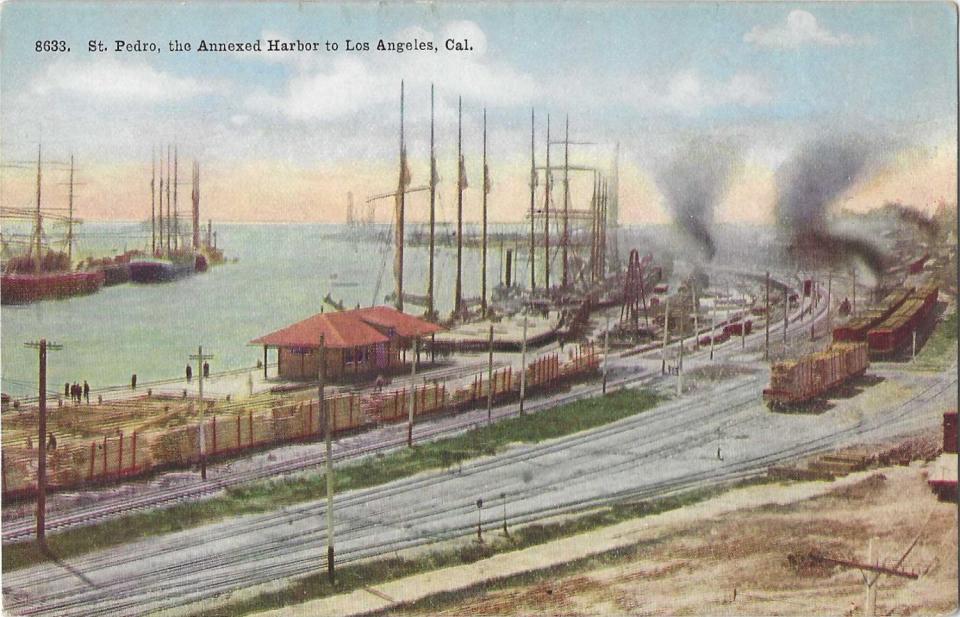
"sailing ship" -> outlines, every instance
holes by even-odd
[[[70,196],[67,216],[48,214],[48,218],[67,223],[66,250],[56,250],[44,245],[43,215],[41,209],[42,148],[38,145],[36,206],[32,213],[24,209],[5,209],[2,216],[9,219],[19,219],[32,218],[33,228],[25,254],[8,257],[3,264],[3,271],[0,277],[0,303],[5,305],[30,303],[43,300],[65,298],[97,292],[104,284],[105,274],[98,270],[73,271],[72,266],[73,220],[73,156],[70,165]],[[5,256],[7,256],[8,241],[3,243]]]
[[[130,259],[128,266],[130,282],[146,284],[169,282],[200,272],[206,272],[210,263],[223,263],[223,254],[211,240],[210,224],[208,223],[206,244],[201,242],[199,211],[199,164],[195,161],[193,167],[192,192],[192,237],[189,243],[180,235],[179,216],[177,209],[178,155],[174,149],[172,180],[170,171],[171,159],[169,145],[167,149],[166,201],[167,209],[166,222],[163,215],[164,193],[163,165],[161,161],[158,192],[156,189],[157,172],[156,157],[153,157],[151,183],[151,253],[147,255],[137,255]],[[157,196],[159,196],[159,208],[157,208]],[[171,184],[173,192],[171,201]]]

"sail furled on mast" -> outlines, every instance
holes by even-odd
[[[488,194],[492,191],[492,180],[489,173],[489,166],[485,164],[483,169],[484,181],[484,192]]]
[[[459,162],[459,187],[461,191],[469,187],[466,172],[466,167],[464,158],[461,154]]]

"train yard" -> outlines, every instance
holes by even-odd
[[[491,512],[503,510],[503,523],[514,526],[562,514],[570,515],[608,503],[648,499],[735,480],[762,477],[769,466],[846,445],[895,436],[930,425],[947,404],[956,406],[956,364],[943,373],[917,374],[896,363],[873,364],[869,371],[879,382],[855,387],[856,395],[821,393],[829,402],[830,422],[817,421],[821,414],[770,414],[758,396],[768,379],[764,357],[768,338],[762,316],[754,316],[748,329],[741,315],[736,336],[710,342],[690,330],[681,345],[671,339],[666,349],[648,343],[611,353],[602,365],[608,376],[605,387],[595,379],[570,383],[562,392],[546,391],[526,404],[525,413],[547,414],[559,404],[602,395],[604,389],[645,388],[661,391],[673,398],[653,410],[614,423],[539,444],[515,446],[496,456],[460,462],[459,471],[436,471],[337,496],[338,563],[343,566],[410,549],[452,542],[476,529],[479,497]],[[49,563],[6,573],[5,589],[30,589],[29,593],[5,595],[5,604],[18,614],[121,614],[154,612],[187,614],[220,606],[229,613],[230,604],[271,589],[275,583],[323,570],[326,503],[309,501],[267,513],[225,520],[71,559],[67,571]],[[47,521],[49,530],[69,529],[155,507],[210,497],[228,487],[316,467],[325,460],[320,448],[309,441],[251,455],[251,464],[228,460],[214,465],[207,485],[190,479],[164,486],[164,474],[136,485],[136,490],[86,490],[81,493],[102,494],[103,500],[65,499]],[[836,318],[816,294],[798,295],[789,316],[771,312],[771,359],[829,344]],[[339,466],[406,447],[406,425],[386,422],[362,432],[341,435],[335,444],[334,459]],[[418,419],[413,435],[417,443],[465,432],[488,421],[482,405]],[[27,538],[32,524],[25,512],[4,521],[4,542]],[[498,421],[520,414],[519,405],[507,397],[493,407],[490,420]],[[706,389],[697,389],[695,376],[722,367],[736,368]],[[856,362],[865,363],[864,344],[836,343],[855,349]],[[509,373],[517,358],[504,354],[497,369]],[[598,333],[608,316],[600,311],[589,323]],[[500,525],[500,518],[479,512],[483,526]],[[754,284],[752,299],[763,295]],[[683,373],[666,370],[681,365]],[[309,406],[309,393],[299,398]]]

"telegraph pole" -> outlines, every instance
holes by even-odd
[[[770,328],[771,315],[770,310],[770,274],[768,270],[766,273],[765,290],[765,340],[764,359],[769,360]]]
[[[435,243],[436,197],[437,176],[434,143],[434,86],[431,82],[431,113],[430,136],[430,204],[429,227],[429,254],[427,300],[428,304],[427,309],[428,319],[433,320],[435,315],[434,304],[434,265]]]
[[[203,367],[205,360],[213,359],[213,355],[203,355],[202,344],[198,348],[198,353],[190,355],[189,358],[197,361],[198,387],[199,417],[199,429],[201,480],[207,480],[206,465],[205,425],[204,418],[205,406],[203,396],[203,383],[204,375]]]
[[[411,395],[409,400],[408,413],[408,447],[412,447],[413,443],[413,432],[414,414],[415,394],[416,390],[415,386],[417,362],[418,344],[418,339],[414,338],[412,348],[411,389],[410,387]]]
[[[328,577],[331,586],[335,581],[334,530],[333,513],[334,475],[331,440],[333,431],[332,416],[326,409],[324,398],[326,358],[325,345],[325,338],[321,335],[318,352],[318,410],[320,419],[324,424],[327,508],[327,555]]]
[[[715,294],[713,303],[711,309],[711,323],[710,346],[710,360],[714,360],[714,341],[716,334],[715,329],[716,325],[715,321],[716,317],[716,305],[717,297]]]
[[[39,342],[27,342],[26,347],[38,349],[39,368],[38,435],[37,499],[36,506],[36,534],[38,543],[44,548],[46,547],[45,534],[46,470],[46,441],[47,435],[46,418],[47,352],[61,350],[63,345],[53,344],[48,344],[45,339],[40,339]]]
[[[607,377],[607,360],[609,347],[608,343],[609,333],[609,314],[605,314],[605,321],[604,340],[603,355],[602,380],[602,393],[606,395]]]
[[[666,370],[666,351],[668,342],[669,324],[669,296],[668,294],[665,301],[664,318],[664,332],[662,348],[662,360],[661,375],[665,374]]]
[[[562,285],[565,289],[568,284],[568,253],[569,231],[569,115],[566,120],[564,159],[564,198],[562,246]]]
[[[520,396],[519,411],[520,415],[523,415],[524,411],[525,389],[526,381],[526,360],[527,338],[528,318],[524,314],[523,321],[522,335],[521,358],[520,383]]]
[[[74,220],[73,219],[74,193],[74,157],[71,153],[70,160],[69,193],[68,210],[67,250],[68,252],[68,262],[72,268],[73,229]]]
[[[487,408],[488,424],[490,424],[492,420],[492,406],[494,386],[493,381],[493,357],[494,335],[494,328],[492,322],[489,328],[488,363],[488,385]]]

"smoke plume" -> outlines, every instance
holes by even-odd
[[[861,137],[847,136],[843,138],[829,137],[805,144],[781,169],[777,179],[780,192],[779,219],[790,237],[788,252],[794,260],[808,266],[818,267],[840,265],[858,256],[877,276],[883,270],[883,255],[876,247],[864,240],[834,233],[828,228],[827,207],[863,176],[872,162],[876,145]]]
[[[934,241],[940,228],[934,219],[930,218],[915,208],[896,202],[887,202],[883,207],[889,211],[892,211],[900,220],[914,226],[925,236],[928,241]]]
[[[658,184],[666,198],[675,223],[698,244],[707,260],[712,260],[717,250],[710,230],[712,226],[715,206],[725,191],[737,161],[733,148],[717,143],[692,142],[676,152],[674,158],[658,173]]]

